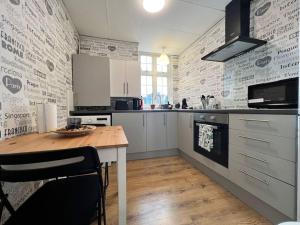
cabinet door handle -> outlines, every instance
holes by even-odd
[[[240,118],[238,119],[243,121],[250,122],[255,122],[268,123],[271,121],[269,120],[265,120],[251,119]]]
[[[256,157],[248,155],[249,154],[240,153],[239,154],[248,158],[254,159],[258,161],[262,162],[266,164],[267,164],[269,163],[265,160],[260,159]]]
[[[193,114],[190,115],[190,120],[189,127],[192,128],[192,126]]]
[[[123,82],[123,93],[125,96],[125,82]]]
[[[127,96],[129,92],[129,85],[127,81]]]
[[[270,183],[270,182],[263,179],[258,178],[242,170],[240,170],[240,174],[241,173],[249,177],[259,181],[260,182],[264,184],[269,185]]]
[[[164,121],[164,126],[166,126],[166,113],[164,113],[164,119],[163,117]]]
[[[270,141],[261,139],[255,138],[244,136],[239,135],[239,137],[245,139],[252,140],[256,141],[270,144],[271,142]]]
[[[143,123],[143,127],[145,127],[145,115],[143,113],[142,118],[143,122],[142,120]]]

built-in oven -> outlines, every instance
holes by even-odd
[[[194,151],[227,168],[228,168],[228,150],[229,128],[228,122],[229,120],[229,114],[212,114],[198,113],[194,115]]]

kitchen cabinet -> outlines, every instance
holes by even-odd
[[[193,113],[181,112],[179,112],[178,115],[178,148],[184,152],[185,153],[192,157],[194,153],[193,148]]]
[[[148,112],[147,115],[147,151],[154,151],[168,149],[174,149],[178,148],[177,141],[177,112],[151,112],[153,113]]]
[[[294,209],[296,205],[295,199],[296,193],[295,185],[296,167],[296,124],[297,119],[296,116],[288,115],[247,114],[235,114],[229,116],[229,162],[230,178],[233,183],[235,183],[258,198],[289,217],[293,219],[296,217]]]
[[[141,95],[141,79],[140,66],[138,61],[127,61],[123,60],[111,59],[110,62],[110,93],[111,97],[140,97]]]
[[[128,153],[146,152],[146,113],[113,113],[112,116],[112,124],[115,125],[120,125],[122,126],[124,130],[129,143],[129,145],[127,149],[127,153]]]
[[[147,113],[147,117],[146,115],[147,121],[147,151],[155,151],[165,149],[167,149],[167,121],[166,114],[163,112],[154,112],[150,113]]]
[[[165,112],[166,118],[167,128],[166,133],[167,131],[167,148],[170,149],[174,149],[178,148],[177,135],[178,124],[177,121],[177,112]]]
[[[73,56],[73,78],[74,100],[74,106],[110,106],[110,66],[109,59],[106,57],[91,56],[83,54],[77,54]]]

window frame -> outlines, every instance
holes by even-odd
[[[157,67],[158,66],[157,59],[161,56],[159,55],[161,54],[140,52],[139,57],[141,72],[141,77],[144,76],[152,76],[152,104],[156,104],[156,105],[160,103],[161,105],[161,98],[160,100],[156,97],[158,96],[157,89],[157,78],[160,77],[166,77],[167,79],[167,96],[168,102],[170,99],[170,82],[171,76],[170,69],[170,65],[171,64],[167,65],[167,71],[165,74],[163,73],[165,72],[158,72]],[[152,71],[143,71],[142,68],[142,59],[141,61],[142,56],[147,56],[152,57]],[[150,107],[150,105],[144,103],[144,105]],[[141,91],[143,87],[142,86],[142,80],[141,83]],[[150,73],[150,75],[145,75],[146,73]],[[162,74],[164,74],[164,75],[160,75]]]

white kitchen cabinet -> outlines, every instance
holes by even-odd
[[[170,149],[174,149],[178,148],[177,137],[177,131],[178,127],[177,118],[177,112],[165,112],[166,119],[167,123],[167,131],[166,129],[167,135],[167,148]]]
[[[126,80],[125,73],[125,61],[111,59],[110,62],[110,93],[111,97],[118,97],[125,96],[125,88],[126,83],[125,78]]]
[[[188,155],[193,157],[193,152],[194,154],[193,147],[193,113],[182,112],[180,113],[179,111],[178,116],[178,148]]]
[[[123,127],[124,131],[129,143],[129,145],[127,149],[127,153],[147,152],[146,151],[146,113],[113,113],[112,116],[112,124],[115,125],[120,125]]]
[[[167,131],[166,133],[167,127],[167,121],[166,114],[163,112],[150,112],[152,113],[147,113],[147,117],[146,115],[147,121],[147,151],[155,151],[160,150],[167,149]]]
[[[140,97],[141,95],[141,77],[140,66],[138,61],[126,61],[126,92],[127,90],[126,95],[128,97]]]
[[[111,97],[140,97],[141,95],[141,79],[140,66],[138,61],[130,61],[111,59],[110,62],[110,82],[111,86],[110,88],[111,92]]]
[[[94,56],[90,56],[85,54],[74,54],[73,57],[73,78],[74,100],[74,106],[110,106],[110,67],[109,58],[105,57]]]

